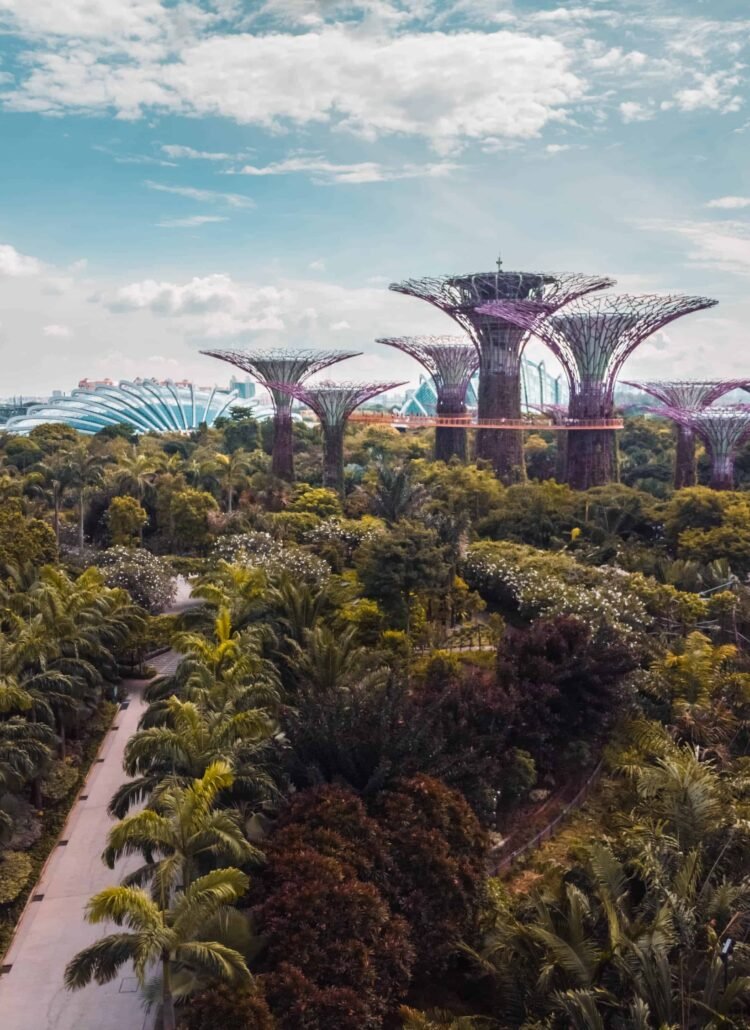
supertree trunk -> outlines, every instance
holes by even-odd
[[[495,345],[483,349],[480,364],[477,417],[479,421],[498,419],[521,419],[521,384],[520,355],[503,349],[499,361]],[[506,485],[524,481],[526,477],[523,443],[523,432],[519,430],[480,429],[477,433],[476,456],[490,462],[500,480]],[[508,334],[521,335],[515,327],[504,327]]]
[[[697,480],[696,467],[696,445],[694,432],[691,427],[677,424],[676,429],[676,446],[674,476],[674,489],[679,489],[696,485]]]
[[[293,423],[291,409],[291,405],[287,406],[279,406],[274,415],[274,436],[272,448],[272,471],[273,475],[290,483],[294,482],[294,468]]]
[[[337,492],[343,496],[345,488],[344,471],[344,433],[345,425],[336,424],[332,426],[323,426],[323,486]]]
[[[734,454],[722,454],[717,456],[712,455],[712,461],[710,487],[716,490],[734,490]]]
[[[467,456],[467,431],[463,427],[437,426],[435,432],[434,457],[436,461],[450,462],[454,458],[458,458],[465,463]],[[463,401],[456,399],[444,399],[438,401],[437,410],[438,416],[453,417],[461,416],[466,414],[466,406]]]
[[[567,432],[567,468],[566,481],[573,489],[584,490],[618,481],[617,440],[615,430],[587,429],[576,429]],[[598,417],[609,419],[613,417],[612,411],[607,408],[595,414],[592,411],[591,398],[583,397],[571,397],[570,406],[570,418],[583,420]]]

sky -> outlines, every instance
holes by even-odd
[[[687,292],[716,297],[720,306],[678,321],[640,347],[625,366],[626,377],[741,375],[750,372],[750,8],[739,0],[244,0],[0,0],[0,396],[68,390],[82,378],[189,378],[204,385],[227,382],[232,369],[199,353],[202,347],[307,346],[363,351],[338,373],[351,379],[416,379],[413,361],[375,343],[375,337],[455,331],[454,322],[422,302],[388,292],[387,283],[406,277],[491,270],[500,254],[506,269],[612,274],[619,292]]]

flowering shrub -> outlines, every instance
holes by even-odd
[[[264,569],[269,575],[285,572],[295,581],[314,582],[319,583],[330,576],[331,570],[327,563],[321,559],[293,545],[286,545],[264,532],[251,532],[223,537],[216,541],[210,556],[213,562],[225,561],[229,563]]]
[[[642,598],[632,587],[630,575],[616,568],[593,568],[581,565],[568,555],[544,553],[526,546],[509,543],[482,543],[471,547],[463,563],[462,574],[467,583],[484,597],[516,610],[526,618],[561,614],[574,615],[592,627],[608,625],[619,630],[626,639],[638,632],[647,631],[653,621]]]
[[[169,565],[165,560],[144,549],[135,549],[120,546],[110,548],[98,554],[96,560],[103,573],[106,586],[126,589],[134,602],[154,614],[164,610],[174,599],[176,588]]]
[[[179,1025],[180,1030],[241,1030],[273,1030],[275,1023],[257,979],[252,987],[239,987],[235,984],[217,983],[196,995],[192,995],[184,1006]]]

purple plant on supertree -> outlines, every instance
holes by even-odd
[[[402,351],[417,360],[429,373],[434,383],[437,395],[437,416],[458,417],[466,414],[466,395],[471,379],[479,366],[479,358],[476,348],[467,336],[431,336],[380,338],[376,342],[390,346]],[[437,426],[435,432],[434,460],[449,462],[454,455],[465,461],[467,456],[467,433],[465,428],[454,426]]]
[[[497,270],[490,272],[413,279],[391,284],[389,289],[427,301],[453,318],[470,337],[479,352],[478,419],[519,419],[521,415],[521,357],[529,333],[501,316],[477,312],[479,306],[491,301],[537,300],[546,302],[547,310],[552,311],[589,292],[613,286],[614,279],[580,274],[504,271],[499,259]],[[490,461],[501,479],[507,484],[525,478],[522,431],[480,430],[477,434],[476,456]]]
[[[742,388],[748,380],[638,380],[634,381],[620,380],[622,384],[642,390],[655,398],[668,408],[687,410],[701,410],[716,402],[720,397],[734,389]],[[676,435],[676,446],[674,472],[674,485],[676,489],[696,485],[696,445],[694,428],[689,424],[675,421]]]
[[[287,384],[277,383],[273,386],[309,407],[319,419],[323,437],[323,486],[344,494],[344,463],[343,442],[347,421],[357,407],[379,394],[406,384],[402,382],[378,382],[360,383],[324,381],[313,385]]]
[[[274,349],[266,351],[221,350],[203,350],[201,353],[227,362],[254,376],[269,393],[274,411],[274,433],[272,455],[272,471],[274,475],[289,482],[294,482],[292,395],[281,387],[298,385],[314,374],[338,362],[359,356],[361,352]]]
[[[597,420],[613,418],[615,382],[623,363],[643,340],[672,321],[686,314],[714,306],[717,302],[708,298],[679,295],[605,295],[598,297],[580,297],[560,311],[552,312],[544,302],[532,301],[493,302],[482,306],[481,311],[495,314],[534,334],[550,348],[563,366],[570,390],[569,412],[572,420]],[[591,429],[569,433],[567,482],[575,489],[585,489],[617,479],[616,437],[613,430]]]
[[[657,409],[656,413],[660,414],[690,428],[701,437],[707,449],[711,463],[711,487],[718,490],[730,490],[734,488],[734,464],[738,449],[750,436],[750,404],[699,409],[668,407]]]

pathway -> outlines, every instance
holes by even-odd
[[[84,907],[90,896],[103,888],[118,883],[127,872],[140,864],[139,856],[126,857],[111,871],[100,861],[112,820],[106,808],[116,788],[123,782],[122,760],[127,739],[134,733],[145,706],[142,696],[143,681],[124,681],[127,697],[116,717],[62,832],[60,845],[53,851],[32,896],[40,899],[28,903],[4,963],[12,968],[0,978],[0,1026],[5,1030],[149,1030],[154,1018],[145,1012],[133,970],[125,966],[116,979],[103,986],[94,984],[73,993],[63,987],[64,968],[73,955],[105,934],[117,929],[113,924],[92,926],[83,920]],[[171,651],[150,661],[160,674],[174,671],[179,657]],[[173,610],[181,610],[189,604],[189,585],[181,580]]]

